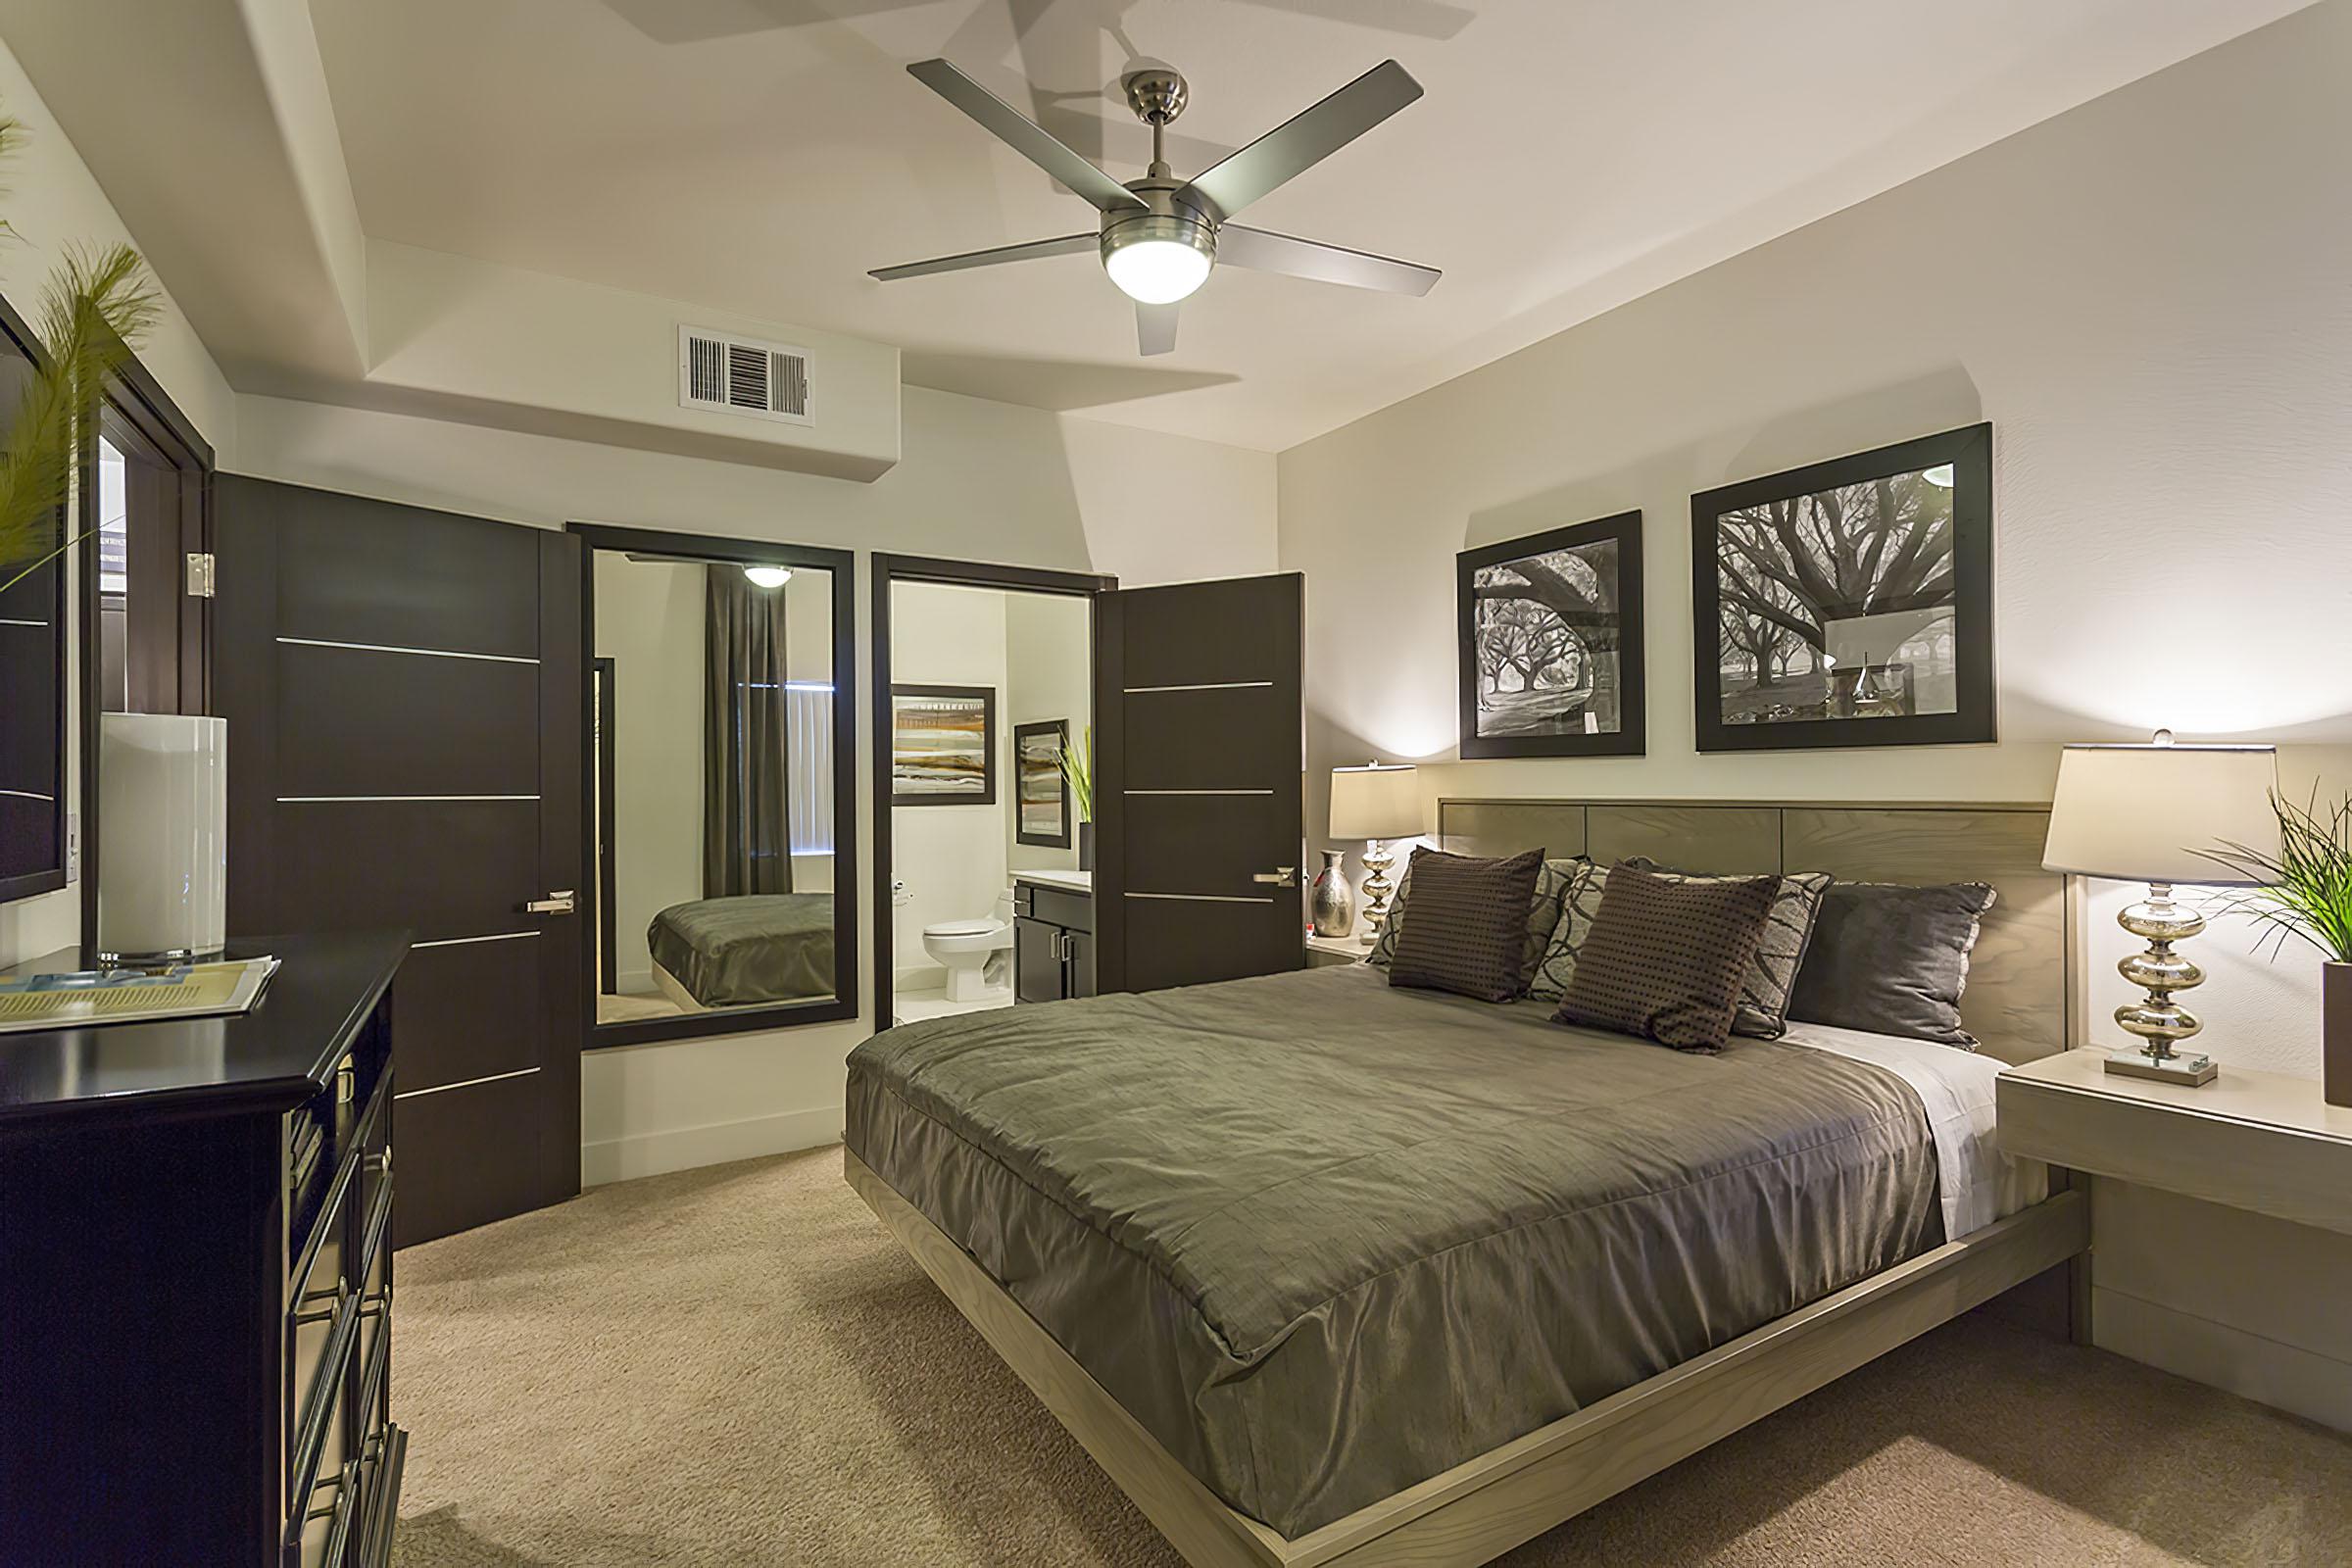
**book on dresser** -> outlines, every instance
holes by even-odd
[[[283,962],[250,1013],[13,1034],[0,1044],[0,1562],[273,1565],[277,1568],[378,1568],[388,1563],[407,1437],[392,1418],[393,980],[409,946],[404,933],[265,938],[229,946],[230,958],[272,953]]]

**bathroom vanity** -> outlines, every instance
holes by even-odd
[[[1016,1004],[1051,1002],[1095,994],[1095,931],[1091,872],[1051,869],[1014,872],[1014,988]]]

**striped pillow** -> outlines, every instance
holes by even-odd
[[[1757,953],[1741,984],[1733,1028],[1735,1035],[1775,1040],[1786,1032],[1790,997],[1832,878],[1829,873],[1783,874]],[[1679,883],[1747,880],[1736,877],[1704,876],[1662,868],[1644,858],[1633,858],[1624,863]]]
[[[1415,885],[1412,920],[1398,938],[1389,976],[1391,986],[1442,990],[1495,1003],[1511,1001],[1524,992],[1528,959],[1527,910],[1543,867],[1543,851],[1536,850],[1503,859],[1479,859],[1422,848],[1415,851],[1410,869]]]

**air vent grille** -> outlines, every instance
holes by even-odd
[[[733,413],[796,423],[813,423],[808,358],[805,350],[792,346],[731,336],[701,328],[679,327],[679,399],[681,407]]]

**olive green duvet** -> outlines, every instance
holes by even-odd
[[[1549,1023],[1546,1004],[1493,1004],[1388,987],[1383,971],[1358,964],[1165,992],[1001,1009],[901,1026],[860,1046],[849,1058],[847,1147],[962,1247],[1174,1456],[1229,1504],[1294,1539],[1941,1243],[1936,1157],[1919,1098],[1884,1068],[1799,1046],[1740,1039],[1715,1057]]]

